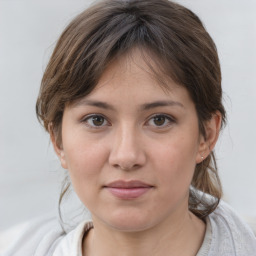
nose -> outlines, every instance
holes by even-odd
[[[146,155],[143,146],[142,138],[138,131],[134,128],[125,127],[121,128],[116,131],[115,132],[111,146],[111,149],[109,157],[109,164],[117,168],[128,171],[137,169],[141,167],[145,164],[146,160]]]

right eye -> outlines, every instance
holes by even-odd
[[[99,115],[93,114],[95,115],[86,116],[88,117],[84,118],[82,122],[85,123],[86,123],[86,125],[92,128],[99,128],[104,126],[108,126],[109,124],[105,117],[101,115]]]

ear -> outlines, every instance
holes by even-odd
[[[205,130],[205,136],[201,135],[200,136],[200,140],[198,152],[196,159],[197,164],[203,161],[212,151],[218,139],[221,126],[222,117],[221,113],[218,111],[212,115],[211,119],[204,124]]]
[[[58,143],[57,137],[53,129],[52,123],[51,122],[48,126],[48,130],[50,135],[50,137],[54,150],[60,161],[61,165],[64,169],[67,169],[67,164],[64,149],[63,151],[63,146]]]

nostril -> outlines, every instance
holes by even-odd
[[[145,151],[137,142],[137,144],[133,143],[131,139],[126,139],[125,141],[119,142],[121,141],[116,141],[116,143],[113,143],[110,152],[108,161],[111,166],[117,169],[126,171],[138,169],[139,167],[144,165],[146,160]]]

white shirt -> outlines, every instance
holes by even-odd
[[[62,229],[56,218],[49,218],[45,219],[40,219],[28,225],[20,235],[16,242],[5,252],[0,256],[82,256],[82,241],[84,233],[94,226],[93,225],[90,219],[86,220],[81,223],[74,229],[66,234]],[[199,251],[196,256],[256,256],[256,238],[252,231],[244,221],[225,203],[221,202],[215,211],[206,218],[206,231],[203,243]]]

